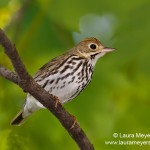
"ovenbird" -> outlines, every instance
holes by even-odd
[[[98,39],[94,38],[86,38],[74,47],[65,53],[53,59],[46,64],[42,67],[39,70],[34,76],[34,80],[40,85],[47,91],[51,94],[58,97],[58,98],[62,104],[67,102],[71,100],[81,93],[79,92],[81,92],[90,82],[91,81],[95,65],[98,59],[104,55],[108,52],[115,50],[116,49],[112,48],[104,47]],[[41,108],[45,108],[44,106],[31,95],[27,94],[25,103],[23,108],[22,109],[12,121],[11,124],[14,125],[21,125],[25,118],[27,118],[33,112]]]

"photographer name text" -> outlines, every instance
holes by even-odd
[[[120,138],[124,139],[135,138],[148,139],[150,138],[150,133],[146,134],[142,133],[131,133],[133,134],[129,133],[131,134],[123,133],[114,133],[113,136],[115,138]]]

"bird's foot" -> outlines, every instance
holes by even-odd
[[[73,124],[72,124],[70,129],[73,129],[77,123],[78,126],[78,123],[76,117],[72,115],[73,120]]]
[[[62,104],[57,96],[52,95],[55,101],[55,108],[59,107],[57,106],[60,105],[62,106]]]

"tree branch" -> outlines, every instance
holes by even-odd
[[[73,139],[77,144],[81,150],[94,150],[94,149],[93,145],[92,145],[82,129],[80,127],[78,123],[75,124],[73,128],[71,128],[74,122],[74,117],[66,111],[62,105],[60,104],[57,105],[57,109],[55,106],[56,102],[56,98],[43,89],[40,85],[37,84],[34,80],[28,73],[20,58],[15,46],[14,46],[5,34],[3,30],[1,28],[0,30],[0,43],[3,47],[5,52],[11,61],[16,72],[17,73],[12,72],[1,66],[0,67],[0,75],[9,80],[19,85],[21,88],[29,93],[33,96],[41,103],[50,111],[53,113],[60,122],[62,125],[68,132]]]
[[[3,76],[4,78],[13,82],[16,84],[18,84],[18,77],[16,73],[11,71],[10,71],[1,65],[0,66],[0,76]]]

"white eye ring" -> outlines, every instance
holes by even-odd
[[[88,46],[90,49],[95,50],[97,49],[97,44],[93,43],[90,43]]]

